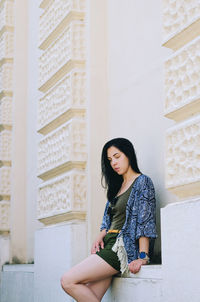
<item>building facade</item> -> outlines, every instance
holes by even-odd
[[[72,301],[60,288],[60,277],[68,268],[88,255],[93,240],[98,232],[106,200],[105,192],[101,185],[100,157],[102,147],[106,141],[114,137],[125,137],[131,140],[135,147],[141,171],[151,177],[156,188],[158,238],[155,245],[155,253],[152,265],[143,267],[139,273],[128,278],[115,278],[103,301],[118,301],[165,301],[199,301],[198,277],[200,270],[198,259],[200,248],[198,237],[200,226],[198,219],[200,204],[200,101],[199,97],[200,83],[200,4],[198,0],[159,0],[155,1],[83,0],[0,0],[0,201],[0,228],[1,302],[35,302]]]

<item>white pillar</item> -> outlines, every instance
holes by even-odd
[[[198,236],[200,229],[199,217],[200,205],[199,197],[200,191],[200,167],[199,163],[200,153],[200,99],[199,101],[200,85],[199,75],[200,69],[199,55],[200,43],[200,32],[199,28],[200,20],[199,15],[200,9],[199,2],[194,0],[190,2],[184,1],[176,1],[176,6],[170,1],[164,1],[163,10],[163,18],[164,46],[171,48],[176,51],[165,61],[165,116],[176,121],[175,125],[167,130],[166,137],[166,187],[174,194],[178,197],[178,202],[169,205],[162,209],[161,214],[162,245],[163,289],[164,301],[171,302],[179,300],[183,302],[188,302],[191,298],[195,302],[199,302],[200,291],[198,283],[198,278],[200,271],[200,267],[197,260],[200,253],[200,247]]]
[[[26,220],[26,187],[27,183],[26,166],[26,152],[27,112],[27,101],[28,79],[28,63],[27,59],[28,53],[28,30],[27,26],[28,22],[28,2],[25,0],[16,0],[14,4],[15,25],[14,46],[14,63],[13,86],[13,138],[12,153],[11,194],[11,261],[27,262],[27,250],[26,241],[27,237]]]

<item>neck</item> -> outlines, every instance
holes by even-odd
[[[127,183],[132,181],[140,174],[135,172],[135,170],[134,172],[130,166],[128,170],[123,176],[123,180],[125,180],[122,182]]]

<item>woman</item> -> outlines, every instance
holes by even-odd
[[[155,196],[153,184],[151,180],[148,176],[142,174],[138,168],[136,156],[132,143],[128,140],[124,138],[116,138],[107,142],[103,148],[101,161],[102,169],[102,176],[105,181],[108,200],[105,209],[102,223],[100,233],[93,244],[91,250],[91,255],[80,263],[72,268],[62,276],[61,284],[66,293],[67,293],[79,302],[99,302],[102,298],[109,286],[113,276],[120,272],[123,276],[130,272],[137,273],[140,269],[142,265],[148,264],[150,260],[149,253],[150,240],[156,238],[155,217]]]

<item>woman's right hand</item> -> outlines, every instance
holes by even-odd
[[[104,238],[106,234],[106,230],[105,230],[101,231],[101,232],[92,245],[91,252],[91,254],[95,254],[98,250],[99,253],[101,247],[102,250],[104,248],[104,244],[103,239]]]

